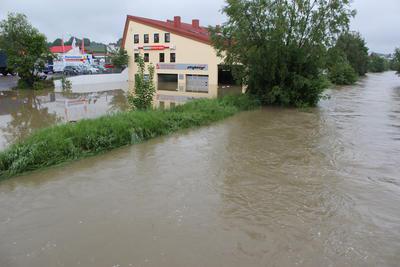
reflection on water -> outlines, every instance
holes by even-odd
[[[59,123],[73,122],[87,118],[94,118],[103,115],[121,111],[125,111],[129,108],[127,100],[126,92],[122,90],[115,90],[79,93],[70,91],[59,92],[45,91],[18,90],[12,91],[1,92],[0,97],[0,150],[4,149],[11,144],[23,139],[36,130]],[[193,99],[220,97],[229,94],[241,93],[241,87],[235,86],[230,87],[224,86],[206,93],[186,93],[162,91],[158,91],[155,96],[155,107],[162,107],[167,108],[182,104]]]
[[[46,91],[40,91],[20,90],[18,91],[12,91],[2,92],[0,96],[0,150],[5,148],[8,145],[22,139],[27,136],[35,130],[56,124],[88,118],[93,118],[102,115],[114,112],[123,111],[127,109],[127,104],[125,92],[121,90],[108,91],[91,93],[74,93],[70,92],[58,93]]]
[[[400,185],[399,96],[400,79],[391,72],[367,76],[358,86],[337,88],[330,91],[331,99],[323,101],[319,107],[307,112],[291,109],[267,108],[257,111],[243,113],[217,124],[168,136],[61,167],[28,175],[0,183],[0,266],[163,266],[397,266],[400,261]]]

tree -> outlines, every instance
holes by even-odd
[[[257,97],[265,104],[273,104],[299,106],[315,106],[322,96],[323,91],[327,85],[326,79],[323,74],[327,48],[332,46],[340,34],[348,29],[349,22],[354,13],[350,8],[350,0],[227,0],[227,4],[222,10],[229,19],[222,27],[210,27],[211,37],[219,56],[223,56],[226,65],[243,65],[243,71],[235,75],[248,87],[247,92]]]
[[[348,32],[341,34],[337,41],[335,47],[340,50],[344,52],[347,59],[352,68],[356,71],[358,75],[363,76],[367,73],[368,69],[369,60],[368,49],[365,41],[358,32]]]
[[[61,46],[63,41],[62,40],[61,38],[57,38],[57,39],[53,41],[52,46]]]
[[[369,70],[372,72],[378,73],[379,72],[383,72],[388,70],[388,64],[387,60],[380,56],[374,53],[373,52],[370,56]]]
[[[155,91],[154,78],[155,67],[151,64],[148,67],[148,74],[145,74],[145,63],[143,57],[139,56],[137,59],[137,63],[138,71],[135,77],[135,85],[134,92],[130,92],[128,96],[128,101],[131,107],[131,109],[144,110],[151,108],[152,103]]]
[[[111,51],[111,55],[110,56],[112,64],[117,68],[122,69],[126,68],[126,65],[127,67],[129,61],[129,57],[127,52],[125,49],[121,48],[116,48],[115,50]]]
[[[117,46],[121,47],[122,45],[122,43],[123,39],[121,38],[119,38],[116,44]]]
[[[18,74],[21,79],[20,81],[27,86],[32,88],[35,82],[38,81],[38,70],[44,67],[44,65],[48,57],[50,57],[50,53],[48,49],[46,37],[29,23],[26,16],[22,14],[9,13],[7,19],[0,22],[0,48],[4,50],[8,57],[8,65],[12,67]]]
[[[394,59],[392,61],[391,68],[397,72],[397,74],[400,74],[400,48],[397,48],[395,51],[394,55]]]
[[[340,49],[334,48],[330,49],[328,53],[328,59],[327,63],[328,73],[328,77],[331,82],[338,85],[349,85],[354,84],[357,80],[358,76],[356,72],[350,64],[345,53]]]

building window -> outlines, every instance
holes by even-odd
[[[154,35],[154,43],[159,43],[159,35],[160,34],[156,33]]]
[[[170,61],[171,63],[175,63],[176,61],[176,54],[175,53],[171,53],[170,56]]]
[[[144,34],[144,43],[149,43],[149,34]]]
[[[170,43],[170,33],[165,33],[165,43]]]
[[[175,108],[176,104],[174,102],[170,102],[170,109],[171,109]]]
[[[165,102],[164,101],[160,101],[159,104],[159,108],[162,110],[166,109],[165,108]]]
[[[136,62],[140,61],[139,60],[140,53],[139,55],[139,53],[135,53],[134,56],[135,63]]]
[[[189,92],[208,93],[209,81],[209,76],[207,75],[186,75],[186,91]]]
[[[139,34],[134,34],[134,43],[137,44],[139,43]]]
[[[177,91],[178,87],[178,75],[176,74],[158,74],[158,90],[175,91]]]
[[[144,62],[149,62],[149,53],[144,53]]]
[[[165,62],[165,54],[164,53],[160,53],[159,58],[159,62],[161,62],[161,63]]]

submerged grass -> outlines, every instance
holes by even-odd
[[[155,137],[165,135],[187,128],[204,125],[223,119],[240,111],[253,109],[259,106],[258,102],[246,95],[232,95],[219,99],[206,99],[196,100],[167,111],[157,110],[125,112],[93,119],[83,120],[75,124],[69,124],[54,126],[37,131],[23,141],[13,145],[8,149],[0,153],[0,180],[31,171],[94,155],[130,144],[136,144]]]

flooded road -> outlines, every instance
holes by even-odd
[[[0,92],[0,151],[4,149],[11,144],[23,139],[36,130],[56,124],[65,123],[79,120],[87,118],[94,118],[103,115],[128,109],[127,103],[126,94],[123,90],[114,90],[98,92],[77,93],[69,92],[64,92],[23,90],[8,91]]]
[[[308,111],[272,108],[243,113],[211,126],[179,133],[63,166],[0,182],[0,267],[85,266],[281,266],[398,266],[400,257],[400,79],[392,71],[382,74],[371,74],[356,86],[330,90],[331,99],[323,101],[318,108]]]

